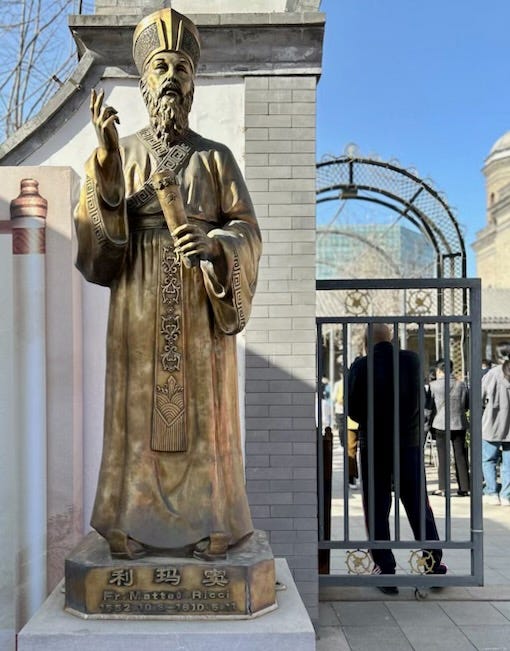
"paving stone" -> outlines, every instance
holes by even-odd
[[[414,626],[404,629],[404,634],[411,644],[414,651],[468,651],[475,648],[461,631],[455,626],[440,627],[432,626]]]
[[[482,602],[466,602],[445,602],[441,604],[441,607],[456,625],[469,625],[475,622],[482,622],[486,625],[498,624],[503,625],[509,622],[502,613],[490,603]]]
[[[350,651],[351,648],[343,632],[340,628],[332,626],[320,626],[318,630],[318,636],[316,642],[316,651]]]
[[[413,651],[413,648],[398,626],[348,626],[342,629],[349,644],[349,648],[353,651]]]
[[[440,605],[436,603],[412,602],[387,602],[386,606],[397,622],[399,626],[447,626],[451,625],[452,621],[442,609]]]
[[[343,626],[388,626],[397,625],[397,623],[386,606],[383,602],[376,603],[368,602],[332,602],[332,606],[340,621]]]
[[[506,619],[510,621],[510,601],[507,601],[503,602],[491,602],[494,607],[495,608],[504,615]]]
[[[487,626],[482,623],[480,625],[462,626],[461,630],[477,649],[481,651],[510,651],[510,625],[500,626]]]

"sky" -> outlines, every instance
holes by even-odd
[[[317,159],[327,154],[340,157],[348,143],[357,143],[361,155],[378,154],[383,160],[398,159],[403,167],[416,169],[420,177],[431,179],[436,190],[442,191],[464,230],[468,260],[468,275],[475,275],[474,255],[471,246],[477,231],[485,226],[485,184],[481,169],[495,141],[510,129],[510,0],[322,0],[321,11],[327,13],[322,76],[318,86],[317,125]]]
[[[323,63],[323,73],[318,86],[317,129],[317,160],[326,155],[341,156],[349,143],[356,143],[362,156],[376,154],[383,160],[398,159],[403,167],[416,169],[420,177],[432,179],[434,187],[444,193],[465,233],[469,275],[475,275],[474,255],[471,246],[477,231],[485,225],[485,196],[484,179],[481,169],[494,142],[510,128],[510,0],[322,0],[321,9],[326,15]],[[92,1],[85,0],[87,10]]]

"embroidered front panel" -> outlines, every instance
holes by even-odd
[[[185,422],[184,385],[184,374],[182,352],[182,292],[180,270],[180,265],[172,244],[165,245],[161,244],[160,275],[158,286],[157,347],[155,362],[155,386],[151,448],[156,451],[167,452],[177,452],[186,451],[187,445]]]
[[[164,246],[162,260],[161,302],[163,309],[161,315],[161,333],[163,337],[163,349],[160,356],[162,369],[170,373],[180,370],[181,360],[181,354],[177,344],[180,338],[180,316],[179,312],[181,295],[180,278],[180,266],[179,261],[172,247]]]

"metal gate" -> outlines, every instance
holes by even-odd
[[[378,280],[333,280],[317,281],[319,309],[317,318],[318,442],[319,563],[321,585],[352,586],[412,586],[417,587],[483,585],[483,539],[481,449],[481,289],[479,279],[382,279]],[[424,387],[419,396],[420,416],[419,467],[426,469],[415,478],[419,488],[419,523],[412,531],[401,503],[401,467],[399,461],[398,370],[393,374],[394,393],[392,509],[389,520],[391,529],[390,542],[367,535],[374,530],[374,467],[380,460],[374,457],[374,440],[381,425],[374,417],[374,392],[372,387],[374,350],[371,335],[379,323],[387,324],[393,331],[394,368],[398,369],[399,349],[415,350]],[[445,425],[447,482],[444,496],[428,496],[437,481],[435,441],[426,433],[425,384],[432,362],[441,357],[445,362],[445,387],[453,375],[466,383],[469,397],[469,429],[467,434],[471,497],[457,497],[452,465],[450,415],[450,394],[445,391]],[[362,489],[349,485],[347,430],[349,368],[359,355],[367,355],[368,374],[366,407],[368,416],[366,439],[368,464],[364,479],[367,504],[363,509]],[[368,550],[392,548],[396,559],[396,576],[375,574],[372,558]],[[443,558],[450,569],[446,575],[431,574],[432,556],[437,549],[443,550]],[[425,519],[429,503],[434,513],[439,539],[427,539]],[[337,404],[339,382],[343,387],[343,405]],[[345,431],[343,448],[339,441],[340,430]],[[363,351],[363,338],[369,343]]]

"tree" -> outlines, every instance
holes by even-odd
[[[93,0],[2,0],[0,12],[0,32],[2,44],[0,51],[0,142],[11,135],[38,112],[43,105],[58,89],[70,75],[77,62],[73,39],[67,25],[67,17],[71,14],[92,12]]]

